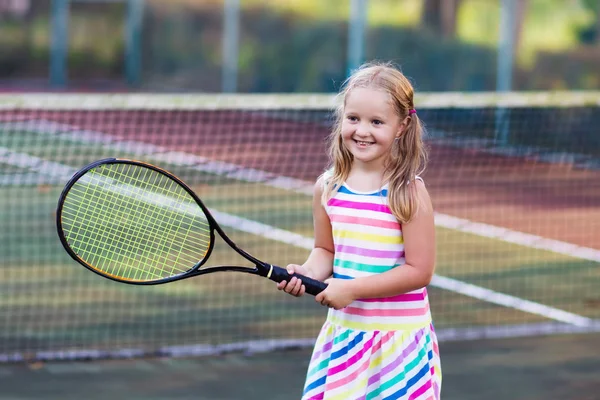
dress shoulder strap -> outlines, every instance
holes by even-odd
[[[424,180],[421,178],[423,177],[417,176],[416,175],[415,180],[419,180],[424,183]],[[410,184],[410,180],[409,182],[406,183]]]

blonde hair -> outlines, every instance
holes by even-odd
[[[323,205],[327,202],[348,178],[353,160],[351,152],[344,146],[341,133],[346,99],[350,92],[356,88],[370,88],[384,91],[390,95],[391,102],[400,120],[410,117],[407,125],[401,136],[397,139],[392,147],[387,161],[385,174],[388,184],[388,205],[393,215],[402,223],[410,221],[417,211],[418,201],[414,183],[415,178],[424,171],[427,160],[427,153],[422,138],[424,129],[420,120],[414,110],[413,96],[414,91],[410,82],[399,70],[389,63],[369,63],[363,65],[346,80],[339,95],[340,103],[336,111],[335,123],[328,140],[328,150],[330,161],[329,170],[320,177],[324,180],[324,187],[322,199]]]

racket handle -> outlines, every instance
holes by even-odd
[[[296,277],[296,278],[301,280],[303,285],[305,286],[305,292],[315,296],[322,292],[328,286],[323,282],[319,281],[300,274],[295,273],[290,275],[286,269],[273,265],[271,274],[269,278],[270,279],[278,283],[285,280],[285,281],[289,282],[292,277]]]

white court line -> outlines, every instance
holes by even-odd
[[[39,133],[52,134],[62,138],[82,142],[90,142],[148,157],[154,160],[186,167],[203,172],[207,172],[252,182],[260,182],[265,185],[311,195],[313,183],[293,178],[277,176],[259,170],[247,169],[239,165],[218,161],[211,161],[206,158],[187,153],[168,151],[163,147],[135,141],[121,141],[99,132],[79,131],[73,126],[44,121],[29,121],[0,125],[5,128],[9,125],[11,129],[23,129]],[[436,225],[460,231],[545,250],[578,258],[600,262],[600,251],[571,244],[494,226],[470,221],[438,213],[435,217]],[[592,324],[592,319],[551,307],[494,291],[442,276],[435,275],[431,283],[432,286],[456,292],[474,298],[578,326],[588,326]],[[240,230],[308,249],[312,249],[312,239],[308,238],[264,224],[227,214],[215,212],[217,220],[224,225]],[[45,175],[53,175],[44,172],[38,166],[49,162],[24,154],[12,152],[8,149],[0,147],[0,154],[11,154],[8,158],[15,160],[19,166],[26,166]],[[58,133],[70,128],[70,132]],[[57,168],[54,163],[50,163],[51,167]]]
[[[475,222],[465,219],[459,218],[444,214],[436,213],[435,218],[436,225],[446,228],[494,239],[527,247],[539,249],[573,257],[600,263],[600,250],[577,245],[570,243],[546,238],[484,223]]]

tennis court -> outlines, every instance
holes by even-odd
[[[280,294],[268,280],[239,274],[218,274],[155,287],[132,287],[100,279],[74,263],[64,252],[55,233],[55,207],[63,184],[77,168],[103,157],[133,158],[152,162],[178,175],[198,193],[236,243],[256,256],[280,266],[304,260],[312,245],[311,184],[325,166],[324,141],[330,123],[330,111],[313,107],[302,110],[259,108],[252,110],[158,110],[153,107],[140,110],[55,110],[45,105],[39,109],[20,107],[1,112],[0,161],[3,191],[1,221],[6,227],[0,248],[4,261],[1,272],[2,312],[8,328],[2,331],[0,355],[5,360],[28,360],[72,358],[119,358],[131,355],[210,354],[263,346],[269,348],[310,347],[326,313],[308,298],[298,300]],[[598,293],[600,252],[592,247],[599,231],[600,170],[492,153],[488,150],[433,137],[430,141],[432,162],[425,178],[437,208],[438,266],[430,291],[435,322],[441,340],[530,335],[548,333],[597,331],[600,312]],[[225,246],[217,246],[211,263],[232,263],[231,254]],[[452,118],[431,122],[436,131],[457,122]],[[558,180],[570,189],[566,192],[552,184]],[[97,102],[93,96],[78,99]]]
[[[129,164],[86,176],[70,194],[72,203],[56,210],[66,184],[81,167],[108,157],[148,162],[177,176],[199,196],[229,238],[257,259],[281,266],[305,261],[313,246],[313,184],[328,165],[326,150],[340,91],[365,62],[391,62],[404,77],[391,77],[388,87],[395,110],[409,115],[409,134],[417,118],[424,126],[429,159],[422,176],[435,207],[436,273],[427,288],[428,302],[402,302],[402,310],[377,302],[346,310],[358,322],[361,311],[379,325],[400,315],[431,311],[440,349],[443,400],[596,400],[600,394],[600,212],[600,2],[589,0],[138,0],[0,0],[0,399],[282,399],[300,399],[313,345],[328,312],[310,294],[298,299],[278,291],[273,281],[241,272],[213,273],[159,285],[128,285],[100,277],[75,262],[64,249],[99,260],[113,278],[159,277],[188,268],[185,262],[210,252],[209,224],[182,192],[149,171],[135,175]],[[365,383],[365,398],[427,397],[439,387],[436,343],[418,354],[431,365],[417,368],[404,351],[393,357],[384,348],[391,340],[357,342],[341,334],[331,341],[332,355],[310,370],[327,365],[325,391],[336,399],[351,396],[350,382]],[[356,228],[344,214],[339,220],[357,230],[353,236],[337,229],[348,243],[335,251],[358,259],[341,265],[361,274],[382,267],[379,256],[401,249],[383,238],[365,211],[369,224]],[[218,236],[204,268],[216,265],[252,265]],[[378,71],[365,89],[376,88],[387,79]],[[354,138],[360,148],[379,148],[371,142]],[[391,147],[402,150],[408,136],[404,136]],[[331,361],[347,356],[349,361],[332,367]],[[357,362],[372,347],[379,352]]]
[[[279,265],[304,260],[311,246],[311,184],[325,165],[324,138],[327,132],[327,112],[259,112],[239,114],[229,111],[200,112],[184,111],[21,111],[3,113],[1,142],[4,189],[10,194],[3,199],[3,223],[14,228],[5,233],[3,256],[9,262],[3,266],[6,318],[19,318],[14,331],[3,332],[5,351],[17,348],[21,353],[96,348],[113,350],[117,348],[213,344],[260,339],[293,339],[314,337],[325,313],[306,299],[296,301],[280,295],[270,283],[254,277],[225,274],[149,288],[127,287],[102,280],[78,267],[64,254],[55,236],[54,217],[56,202],[65,179],[78,168],[97,159],[113,156],[148,160],[177,174],[197,191],[237,243],[255,255]],[[584,246],[592,244],[598,224],[590,222],[583,234],[577,224],[567,225],[563,210],[550,209],[550,202],[577,199],[577,214],[582,222],[597,221],[600,171],[539,162],[437,144],[434,138],[431,144],[432,163],[426,178],[438,210],[438,278],[430,289],[437,326],[442,337],[445,328],[503,327],[559,321],[578,327],[593,325],[600,314],[596,289],[599,282],[598,251]],[[534,183],[542,188],[558,179],[571,183],[568,198],[559,191],[545,195],[523,189]],[[531,246],[526,237],[509,240],[513,232],[532,234],[538,245]],[[214,263],[227,261],[228,249],[217,247]],[[548,247],[568,238],[577,250]],[[252,293],[242,304],[228,293]],[[503,236],[493,234],[493,227],[507,229]],[[149,329],[153,335],[141,339],[139,333]],[[111,312],[98,312],[100,304]]]

